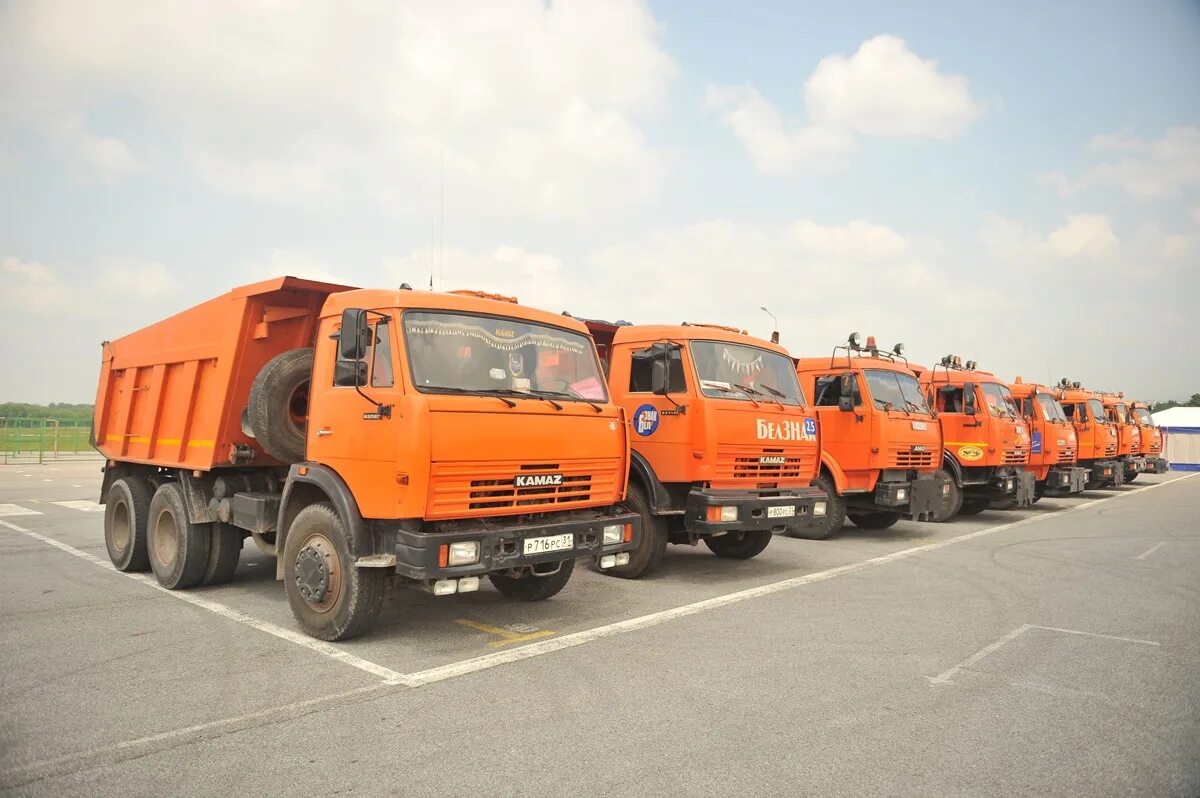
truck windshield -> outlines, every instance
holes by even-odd
[[[910,375],[890,370],[880,369],[866,369],[865,374],[871,396],[876,408],[885,409],[888,405],[897,410],[929,413],[925,398],[921,393],[918,381]]]
[[[994,416],[1009,416],[1017,419],[1019,412],[1011,393],[1007,387],[998,383],[981,383],[981,388],[989,408],[990,414]]]
[[[1119,403],[1113,406],[1113,416],[1116,421],[1123,424],[1129,423],[1130,421],[1127,411],[1126,405],[1123,403]]]
[[[1147,427],[1154,426],[1149,412],[1146,408],[1136,408],[1132,411],[1140,427],[1141,426]]]
[[[716,398],[778,402],[785,405],[805,404],[793,362],[782,354],[755,347],[714,341],[691,341],[690,348],[702,394]]]
[[[1108,419],[1101,401],[1098,399],[1088,399],[1088,405],[1089,411],[1095,420],[1102,422]]]
[[[422,392],[463,392],[511,391],[548,394],[565,399],[607,401],[607,392],[591,339],[580,333],[518,319],[438,311],[410,311],[404,313],[404,332],[414,386]]]
[[[1050,395],[1042,393],[1037,393],[1036,398],[1045,419],[1051,421],[1061,421],[1065,422],[1067,419],[1059,402]]]

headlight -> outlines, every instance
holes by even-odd
[[[622,542],[625,528],[623,524],[603,526],[603,545],[610,545],[618,544]]]
[[[448,565],[453,566],[470,565],[479,561],[479,541],[462,541],[449,544]]]
[[[738,520],[738,510],[737,506],[709,506],[707,509],[707,520],[714,523],[725,522],[732,522]]]
[[[907,489],[900,489],[896,491],[896,500],[901,501],[906,500],[907,494]]]
[[[827,501],[816,501],[813,506],[813,513],[814,517],[821,516],[825,516],[827,511]]]

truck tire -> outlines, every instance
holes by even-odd
[[[118,571],[134,572],[150,570],[146,534],[150,506],[153,496],[152,486],[148,481],[134,476],[117,479],[110,488],[106,499],[104,521],[105,544],[111,561]]]
[[[243,532],[238,528],[228,524],[217,522],[212,525],[213,531],[211,538],[208,562],[200,584],[205,585],[217,585],[229,582],[235,574],[244,540]]]
[[[883,530],[894,526],[900,518],[899,514],[883,511],[859,513],[854,512],[848,513],[849,520],[862,530]]]
[[[316,638],[328,641],[346,640],[369,630],[381,610],[387,575],[382,569],[356,567],[349,537],[341,518],[331,504],[322,502],[309,505],[298,513],[287,533],[283,549],[284,587],[294,616],[303,631]]]
[[[794,538],[817,540],[823,540],[829,537],[843,526],[846,516],[846,505],[844,497],[838,495],[833,480],[826,472],[822,472],[811,484],[820,488],[826,493],[826,515],[821,525],[802,528],[788,529],[785,534]]]
[[[255,378],[250,390],[246,413],[246,421],[257,442],[268,455],[286,464],[304,460],[308,398],[313,358],[313,348],[300,348],[281,353],[266,363]]]
[[[1127,473],[1124,478],[1124,483],[1128,484],[1136,480],[1141,472],[1135,472],[1131,474]]]
[[[728,532],[724,535],[704,538],[705,545],[718,557],[743,560],[753,558],[765,550],[772,538],[771,530],[757,530],[755,531]]]
[[[528,573],[518,578],[501,574],[489,574],[489,579],[493,585],[501,594],[510,599],[529,602],[548,599],[560,592],[569,580],[574,570],[575,560],[569,559],[562,562],[559,569],[556,573],[544,576]]]
[[[970,516],[977,515],[990,508],[991,504],[991,500],[987,498],[964,497],[958,514],[962,516]]]
[[[668,531],[664,519],[653,514],[648,500],[640,485],[630,484],[624,505],[630,512],[637,513],[640,517],[640,529],[635,549],[630,552],[630,560],[627,564],[600,571],[600,573],[626,579],[636,579],[650,574],[660,566],[668,543]]]
[[[949,486],[949,492],[943,496],[942,502],[938,512],[931,521],[938,523],[946,523],[958,516],[962,508],[964,499],[963,491],[951,473],[944,469],[939,469],[935,475],[946,481]]]
[[[158,582],[169,590],[190,588],[198,584],[204,576],[208,562],[212,533],[212,524],[193,524],[188,519],[182,488],[177,482],[166,482],[159,486],[150,504],[147,529],[147,545],[150,565]]]

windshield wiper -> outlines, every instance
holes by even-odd
[[[503,401],[509,408],[516,407],[516,403],[507,398],[508,395],[514,395],[520,393],[509,389],[482,389],[456,388],[445,386],[421,386],[421,390],[428,392],[434,392],[446,394],[457,394],[481,396],[492,396]]]
[[[754,397],[756,395],[760,396],[764,394],[753,388],[739,384],[732,384],[733,387],[741,391],[747,395],[755,406],[756,407],[760,405]]]
[[[551,396],[580,401],[584,402],[593,408],[596,413],[603,413],[603,407],[581,396],[566,392],[559,391],[531,390],[529,392],[551,403],[561,411],[562,406],[550,399]]]
[[[923,409],[918,405],[910,400],[904,399],[906,407],[911,408],[913,412],[922,413],[928,413],[928,411]]]
[[[779,400],[782,398],[786,398],[787,395],[767,385],[761,385],[760,387],[774,397],[777,405],[782,409],[784,404]],[[740,385],[737,387],[745,387]]]

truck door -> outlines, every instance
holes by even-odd
[[[613,357],[623,368],[612,368],[613,392],[625,409],[630,427],[630,447],[646,459],[661,482],[691,482],[692,478],[693,451],[704,448],[703,442],[693,442],[693,429],[699,403],[693,401],[689,362],[684,348],[668,344],[671,358],[669,396],[660,396],[651,392],[651,370],[655,355],[655,349],[642,343],[615,347]],[[680,407],[691,404],[690,412],[681,412]]]
[[[841,376],[844,372],[836,372],[820,376],[816,379],[814,404],[820,421],[822,447],[830,452],[837,463],[846,473],[865,472],[871,469],[872,428],[876,413],[864,406],[863,391],[859,373],[848,372],[853,379],[853,411],[841,411],[839,405]],[[866,483],[854,485],[865,489]]]
[[[327,465],[339,473],[360,500],[363,513],[369,517],[368,506],[377,503],[371,498],[382,492],[372,488],[378,484],[393,485],[399,435],[404,421],[394,414],[379,413],[377,404],[396,406],[401,394],[397,381],[398,326],[392,318],[371,314],[369,339],[364,359],[357,363],[339,357],[337,337],[329,337],[338,330],[338,319],[326,319],[317,338],[307,437],[307,455],[309,460]],[[355,387],[355,368],[360,386]],[[390,463],[391,467],[381,467],[381,463]]]

